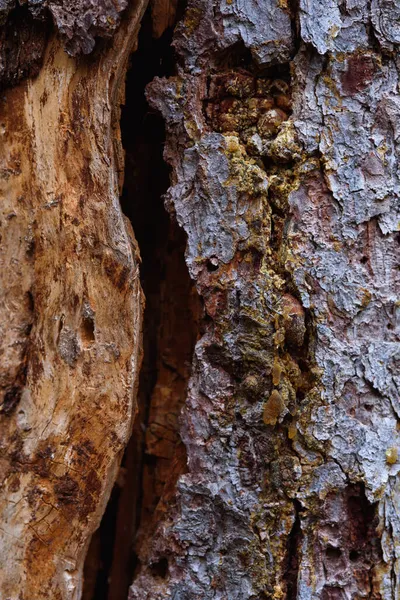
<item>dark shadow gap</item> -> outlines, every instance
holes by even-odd
[[[146,300],[143,328],[144,357],[140,377],[138,397],[138,410],[131,438],[124,455],[118,480],[115,485],[100,526],[92,539],[85,564],[83,600],[126,600],[129,586],[139,565],[137,539],[140,528],[140,539],[144,539],[154,510],[162,493],[163,485],[168,481],[170,464],[173,460],[176,448],[181,452],[177,418],[185,397],[192,355],[197,335],[197,321],[198,301],[184,259],[186,240],[184,233],[164,209],[162,198],[169,186],[169,168],[162,158],[165,139],[164,123],[161,116],[150,109],[145,98],[145,87],[156,76],[169,76],[173,74],[175,61],[171,44],[173,31],[169,29],[158,39],[153,39],[151,19],[148,11],[142,23],[137,51],[132,55],[126,82],[126,104],[122,107],[121,124],[122,141],[125,151],[125,179],[121,202],[123,212],[131,220],[142,258],[141,281]],[[167,423],[168,441],[163,440],[156,424],[165,419]],[[160,394],[156,391],[161,387],[168,392],[168,410],[160,404]],[[167,566],[162,562],[156,567],[167,574]]]
[[[299,555],[302,541],[301,518],[302,507],[299,501],[295,499],[294,502],[295,516],[295,520],[288,538],[287,557],[287,565],[284,579],[287,583],[286,600],[296,600],[297,596],[298,588],[299,562]]]

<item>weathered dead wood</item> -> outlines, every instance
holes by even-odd
[[[83,562],[91,533],[97,527],[114,480],[123,449],[129,437],[135,406],[135,393],[141,357],[141,324],[143,301],[139,278],[139,256],[129,222],[123,218],[119,204],[119,180],[124,169],[119,130],[119,106],[122,101],[127,60],[134,46],[145,2],[137,1],[111,43],[86,60],[68,57],[57,34],[49,39],[39,76],[2,93],[0,110],[1,134],[1,305],[1,438],[0,553],[1,557],[0,596],[5,599],[75,599],[80,598]]]
[[[154,458],[153,469],[144,468],[142,520],[136,549],[139,561],[130,592],[131,600],[262,600],[399,599],[399,403],[398,268],[396,264],[399,224],[399,11],[396,3],[380,0],[279,2],[275,0],[189,0],[175,32],[176,70],[170,78],[157,78],[148,86],[148,102],[164,116],[167,133],[165,156],[173,171],[165,206],[187,235],[186,264],[204,305],[203,335],[196,345],[182,418],[168,420],[168,438],[160,434],[171,408],[176,417],[186,385],[187,365],[175,379],[181,347],[172,358],[157,357],[158,385],[150,396],[146,450]],[[0,531],[3,569],[0,580],[4,597],[75,599],[80,595],[82,563],[90,535],[97,525],[131,427],[132,403],[140,354],[141,299],[136,244],[117,202],[124,169],[118,122],[123,78],[145,3],[132,6],[109,47],[104,40],[89,58],[68,58],[63,47],[72,55],[92,52],[96,35],[107,37],[117,29],[125,1],[27,2],[19,36],[30,38],[34,52],[18,52],[4,29],[0,36],[0,74],[7,85],[39,71],[38,77],[3,93],[1,104],[2,162],[2,378]],[[153,33],[159,37],[175,16],[176,2],[153,1]],[[31,19],[50,15],[58,32],[49,38]],[[177,314],[168,316],[172,306],[187,306],[173,299],[164,308],[169,324],[179,328]],[[14,1],[0,2],[0,15],[13,19]],[[160,349],[169,346],[168,336],[159,331]],[[11,68],[1,58],[11,50]],[[161,290],[173,289],[174,276],[169,281]]]

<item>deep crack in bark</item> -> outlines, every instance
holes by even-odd
[[[144,354],[138,394],[138,411],[133,427],[132,435],[121,464],[120,475],[115,485],[99,529],[93,536],[86,561],[83,600],[126,600],[134,571],[141,567],[136,551],[142,537],[150,534],[153,515],[165,487],[173,486],[176,479],[186,468],[185,452],[179,436],[178,419],[180,410],[185,398],[194,345],[197,338],[201,307],[184,261],[186,239],[183,232],[163,208],[163,195],[169,187],[169,169],[162,156],[165,139],[164,124],[161,116],[150,108],[145,97],[145,86],[156,76],[171,76],[173,67],[171,40],[172,31],[169,27],[158,40],[152,37],[152,24],[149,10],[144,17],[138,41],[138,48],[132,55],[126,83],[126,100],[122,111],[121,130],[125,154],[125,180],[121,203],[123,212],[131,221],[141,254],[141,282],[146,300],[143,329]],[[167,560],[162,558],[151,567],[156,575],[165,576],[168,566]]]

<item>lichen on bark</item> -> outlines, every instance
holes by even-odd
[[[396,115],[398,111],[398,73],[395,58],[386,52],[394,37],[381,24],[374,30],[383,47],[370,40],[378,8],[360,2],[343,12],[336,2],[277,7],[272,3],[211,3],[192,1],[176,30],[174,45],[180,56],[176,77],[156,81],[148,87],[149,102],[163,113],[167,129],[166,159],[174,169],[166,203],[188,235],[186,262],[205,305],[205,334],[196,346],[188,397],[182,417],[181,434],[188,452],[188,472],[178,480],[175,500],[140,550],[141,565],[131,589],[131,598],[389,598],[399,597],[395,551],[398,526],[392,497],[397,473],[398,427],[396,373],[398,345],[393,322],[398,281],[393,263],[398,199]],[[151,565],[166,558],[170,566],[162,578],[152,571]],[[387,15],[388,5],[378,7]],[[266,11],[273,19],[260,18]]]
[[[153,395],[146,441],[148,453],[158,456],[137,541],[138,565],[130,591],[130,600],[228,600],[369,598],[399,600],[399,421],[398,268],[395,255],[399,226],[399,116],[398,8],[387,0],[356,1],[189,0],[174,33],[175,75],[156,79],[147,88],[148,103],[163,115],[167,134],[164,157],[172,169],[165,205],[187,237],[185,262],[205,309],[181,419],[174,418],[170,444],[159,433],[169,405],[175,417],[186,390],[187,364],[181,369],[178,385],[167,366],[159,361],[159,383],[167,387],[165,405],[158,387]],[[27,1],[22,8],[12,1],[0,1],[0,16],[6,23],[23,14],[16,37],[29,43],[20,51],[11,43],[6,24],[0,32],[0,74],[4,86],[38,74],[3,95],[1,102],[3,229],[3,345],[1,462],[4,498],[0,500],[3,561],[14,558],[0,579],[4,597],[79,598],[84,554],[114,480],[118,461],[129,436],[140,351],[141,303],[136,242],[117,201],[123,170],[118,122],[122,83],[145,2],[132,5],[116,31],[127,2],[58,2]],[[172,23],[177,5],[153,1],[154,35],[158,36]],[[101,43],[90,59],[66,57],[63,47],[73,56],[93,52],[96,37],[108,37],[117,31],[111,44]],[[50,14],[57,30],[50,35],[36,23]],[[175,355],[186,357],[196,333],[190,328],[187,343]],[[191,304],[171,301],[166,311]]]

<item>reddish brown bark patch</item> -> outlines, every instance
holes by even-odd
[[[375,65],[372,56],[368,55],[352,55],[347,60],[346,69],[341,78],[342,90],[349,95],[353,95],[364,90],[372,80],[373,75],[375,71]]]

